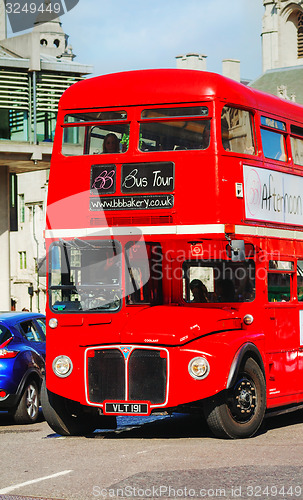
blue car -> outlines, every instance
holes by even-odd
[[[0,411],[5,410],[11,413],[16,423],[23,424],[35,423],[39,414],[39,404],[40,390],[45,371],[45,318],[44,314],[24,312],[12,312],[0,313]]]

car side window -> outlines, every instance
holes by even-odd
[[[40,333],[37,326],[35,325],[34,321],[30,320],[26,320],[28,321],[21,322],[20,325],[22,335],[29,341],[36,342],[40,342],[45,340]]]
[[[11,337],[12,339],[12,334],[9,329],[4,326],[5,325],[0,325],[0,346],[4,343],[6,343]]]
[[[44,341],[46,340],[46,327],[45,320],[43,319],[36,319],[36,321],[41,330],[41,340]]]

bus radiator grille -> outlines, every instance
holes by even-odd
[[[101,403],[106,400],[115,401],[148,401],[154,404],[159,404],[164,403],[166,396],[167,372],[167,360],[165,351],[144,349],[133,349],[127,360],[119,349],[107,349],[98,349],[93,351],[89,351],[88,358],[88,391],[90,403]]]

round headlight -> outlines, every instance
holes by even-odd
[[[73,367],[71,359],[67,356],[63,355],[56,357],[53,362],[52,367],[55,374],[59,377],[67,377],[72,371]]]
[[[58,320],[55,318],[50,318],[49,323],[50,328],[54,329],[55,328],[58,326]]]
[[[254,317],[250,314],[246,314],[243,319],[244,324],[247,325],[251,325],[253,323],[254,319]]]
[[[210,368],[209,364],[206,358],[202,357],[195,357],[189,362],[188,369],[189,373],[193,378],[201,380],[201,379],[205,378],[209,374]]]

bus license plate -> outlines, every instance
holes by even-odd
[[[149,411],[148,404],[146,403],[133,403],[135,402],[130,403],[108,402],[106,403],[105,404],[105,414],[129,414],[148,415]]]

